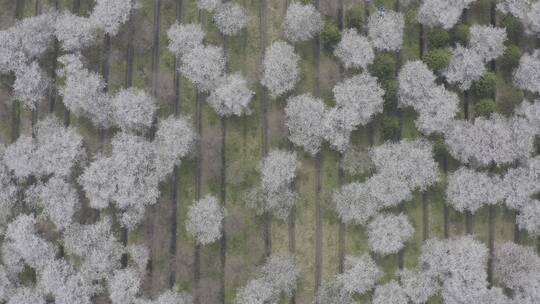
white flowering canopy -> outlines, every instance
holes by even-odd
[[[418,22],[429,27],[433,27],[440,26],[447,30],[453,27],[458,21],[463,10],[476,0],[424,0],[419,8],[418,17]]]
[[[451,50],[452,54],[449,64],[443,71],[442,73],[446,78],[449,83],[458,85],[459,89],[466,91],[472,86],[473,82],[478,81],[483,76],[486,71],[484,57],[474,49],[464,47],[458,44],[456,47]]]
[[[269,152],[267,156],[263,159],[261,167],[261,185],[264,197],[263,202],[263,211],[267,212],[271,212],[279,218],[286,219],[295,203],[297,196],[292,190],[291,186],[296,176],[296,172],[298,167],[298,163],[296,153],[279,150],[274,150]]]
[[[346,224],[350,224],[365,225],[369,219],[376,215],[382,208],[379,200],[375,197],[371,195],[370,190],[365,183],[353,182],[354,183],[346,184],[334,192],[333,196],[333,200],[336,205],[336,211],[341,221]]]
[[[395,254],[405,247],[405,243],[411,238],[414,232],[414,228],[410,223],[406,215],[402,214],[397,215],[386,213],[388,214],[381,214],[375,217],[368,225],[368,244],[371,251],[382,256],[391,254]]]
[[[207,100],[210,106],[221,116],[233,116],[231,115],[240,116],[245,114],[247,115],[251,114],[250,104],[255,93],[248,88],[248,84],[244,77],[238,73],[233,73],[235,74],[228,75],[219,81],[219,85],[211,92]]]
[[[191,50],[201,46],[206,35],[200,24],[183,24],[175,23],[167,30],[167,35],[169,40],[168,49],[174,54],[180,58],[191,51]]]
[[[392,51],[397,51],[401,49],[403,42],[403,32],[405,23],[403,15],[400,13],[392,11],[385,11],[384,14],[373,14],[369,17],[368,26],[368,34],[372,44],[377,50]]]
[[[516,86],[522,89],[535,93],[540,93],[540,50],[536,50],[531,54],[527,53],[522,56],[518,68],[514,72],[513,77],[513,81]]]
[[[536,237],[540,235],[540,201],[536,200],[531,200],[524,204],[524,205],[520,212],[516,218],[516,221],[520,229],[525,230],[531,235]]]
[[[474,214],[478,209],[485,205],[494,205],[502,201],[504,196],[502,181],[498,176],[490,176],[486,173],[473,170],[465,167],[462,167],[449,175],[448,184],[446,191],[446,202],[460,212],[468,211]]]
[[[400,285],[395,281],[393,280],[383,285],[376,286],[373,296],[372,304],[407,304],[408,300],[407,296]]]
[[[84,116],[91,120],[94,125],[105,128],[113,126],[113,110],[108,96],[103,92],[105,85],[103,78],[95,72],[91,72],[83,66],[82,55],[67,54],[58,58],[59,63],[63,66],[59,70],[59,77],[64,77],[64,86],[60,88],[59,93],[63,98],[63,102],[70,111],[72,113],[77,116]]]
[[[324,137],[339,152],[344,153],[348,148],[350,144],[350,133],[360,125],[365,125],[372,120],[375,115],[382,112],[384,100],[383,98],[384,92],[378,83],[377,79],[366,73],[363,73],[347,79],[339,83],[334,87],[333,91],[336,102],[336,106],[326,113],[324,123],[325,130]]]
[[[298,62],[301,58],[294,52],[294,47],[283,41],[276,41],[271,46],[266,49],[263,64],[263,73],[261,82],[269,91],[271,96],[275,98],[294,89],[299,79],[299,73]]]
[[[474,25],[470,27],[470,48],[478,53],[487,62],[495,59],[503,55],[506,48],[504,44],[507,39],[507,36],[505,28],[500,28],[489,25],[490,26],[480,25]]]
[[[530,202],[534,194],[540,191],[540,157],[530,158],[524,165],[514,168],[509,168],[503,177],[503,182],[505,205],[510,209],[519,211],[523,209],[525,205]]]
[[[416,140],[403,140],[398,143],[394,143],[388,142],[374,148],[371,153],[371,157],[378,174],[385,175],[390,178],[394,178],[405,182],[412,191],[417,190],[423,191],[438,182],[440,178],[438,170],[438,166],[433,157],[433,145],[428,141],[421,138]]]
[[[116,125],[120,127],[124,131],[130,131],[141,132],[151,127],[155,112],[157,108],[154,98],[142,90],[134,88],[121,89],[115,96],[111,98],[111,102],[113,110],[113,117]]]
[[[376,262],[367,254],[359,257],[353,256],[346,256],[344,264],[344,272],[336,276],[338,281],[342,284],[344,290],[350,294],[356,294],[361,295],[372,289],[382,276],[383,272],[378,268]]]
[[[47,97],[48,94],[51,87],[51,82],[52,82],[36,61],[24,66],[15,71],[15,81],[13,85],[13,97],[20,100],[25,107],[31,109],[35,109],[38,104]]]
[[[421,304],[425,303],[435,294],[439,291],[440,287],[438,283],[428,274],[422,271],[404,269],[399,273],[400,281],[402,289],[407,295],[411,302],[415,304]]]
[[[226,60],[223,48],[215,46],[197,46],[191,50],[182,57],[182,63],[179,70],[182,74],[192,82],[197,85],[197,89],[201,92],[208,92],[215,88],[223,75],[225,70]]]
[[[399,80],[398,99],[400,107],[412,106],[419,115],[415,123],[418,130],[425,134],[440,133],[444,133],[452,123],[458,111],[459,98],[456,93],[449,91],[442,85],[436,85],[435,81],[436,77],[432,71],[421,61],[412,61],[406,63],[400,71],[398,79]]]
[[[220,207],[218,200],[214,197],[209,195],[194,203],[188,210],[188,219],[186,223],[186,230],[199,244],[204,245],[211,244],[222,237],[222,231],[223,219],[225,215],[225,210],[221,205]]]
[[[512,242],[507,242],[496,246],[493,263],[493,273],[494,281],[512,290],[515,294],[516,303],[535,303],[539,300],[538,286],[540,286],[540,258],[536,253],[534,248],[527,246],[519,245]]]
[[[285,35],[290,42],[302,42],[310,40],[317,35],[321,31],[323,24],[322,16],[312,4],[303,5],[299,3],[293,2],[288,7],[283,25]]]
[[[504,14],[510,14],[520,19],[525,19],[530,8],[531,4],[531,0],[498,0],[497,9]]]
[[[336,46],[334,50],[334,54],[342,63],[346,69],[353,68],[359,68],[366,69],[373,61],[375,57],[372,45],[366,37],[359,34],[356,29],[347,29],[342,32],[340,41]]]
[[[213,17],[214,22],[217,26],[221,33],[228,36],[232,36],[238,34],[242,29],[246,27],[248,20],[247,12],[242,6],[234,2],[226,2],[220,5],[219,5]]]
[[[481,167],[485,167],[489,166],[493,163],[500,166],[518,160],[528,159],[533,151],[534,146],[535,128],[525,118],[517,117],[513,117],[507,118],[497,114],[493,114],[490,118],[477,117],[473,123],[465,121],[455,121],[445,134],[445,140],[451,155],[463,163]]]
[[[50,116],[40,121],[36,125],[36,137],[32,138],[28,136],[22,135],[12,144],[5,149],[4,156],[4,161],[6,165],[13,173],[16,178],[23,179],[33,176],[39,178],[51,175],[62,177],[66,177],[70,175],[74,166],[81,162],[85,156],[82,138],[73,127],[64,128],[55,117]]]
[[[105,33],[115,36],[118,32],[121,25],[128,21],[132,11],[135,7],[133,5],[135,1],[129,0],[97,0],[90,17]]]
[[[334,86],[333,91],[334,97],[336,101],[336,106],[344,108],[346,112],[349,112],[350,117],[353,126],[365,125],[377,114],[381,113],[383,109],[384,98],[383,100],[384,91],[380,86],[377,79],[367,73],[362,73],[346,79]]]
[[[262,267],[258,276],[248,281],[246,285],[237,290],[235,304],[255,304],[276,303],[282,293],[288,296],[292,295],[296,288],[299,271],[293,256],[283,255],[272,255],[267,258],[266,262]]]
[[[201,10],[206,11],[210,13],[214,12],[219,6],[222,2],[222,0],[198,0],[197,3],[197,7]]]
[[[63,14],[58,16],[54,25],[55,29],[55,35],[60,43],[62,49],[66,51],[78,51],[90,46],[94,43],[97,37],[99,26],[94,19],[75,15],[65,11]]]
[[[289,140],[297,146],[301,146],[312,155],[316,155],[320,150],[323,140],[323,134],[324,130],[322,122],[324,118],[325,110],[325,106],[322,100],[314,97],[309,94],[305,94],[289,98],[285,109],[286,119],[285,123],[289,130]]]

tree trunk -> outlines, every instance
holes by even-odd
[[[178,186],[177,184],[180,168],[175,164],[171,178],[171,216],[170,235],[169,258],[170,267],[169,282],[169,288],[173,289],[176,283],[176,270],[177,266],[176,259],[177,249],[178,205]],[[177,68],[178,66],[177,58],[175,56],[174,71],[174,79],[173,77],[175,95],[173,107],[175,117],[178,117],[180,110],[181,95],[180,88],[180,74]],[[180,23],[182,18],[182,0],[176,0],[176,21]]]
[[[427,190],[423,191],[421,195],[422,199],[422,211],[423,231],[423,239],[424,241],[428,239],[429,237],[429,207],[427,197]]]
[[[466,233],[469,234],[473,234],[474,219],[474,215],[469,211],[466,211],[465,214],[465,223]]]

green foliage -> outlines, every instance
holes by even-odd
[[[523,91],[514,88],[510,86],[502,89],[498,90],[498,100],[500,111],[505,115],[511,115],[513,112],[516,106],[520,104],[524,100],[524,95]]]
[[[385,80],[383,84],[383,88],[385,92],[384,96],[386,108],[393,109],[397,106],[397,94],[399,85],[397,80],[393,79],[389,80]]]
[[[384,140],[389,140],[396,141],[400,139],[401,135],[400,124],[399,120],[396,116],[384,115],[381,119],[381,128],[382,136]]]
[[[373,76],[377,77],[380,81],[385,80],[391,79],[395,77],[396,69],[396,59],[394,55],[389,53],[382,53],[377,55],[371,67],[371,72]]]
[[[441,48],[445,47],[449,44],[450,40],[450,35],[447,30],[444,29],[440,27],[436,27],[432,29],[431,29],[429,33],[428,34],[428,42],[429,48]]]
[[[488,98],[486,97],[491,97],[494,95],[496,86],[497,84],[497,77],[495,73],[491,72],[488,72],[483,75],[481,79],[474,84],[474,91],[477,96]]]
[[[359,31],[362,29],[363,25],[363,11],[360,6],[356,5],[355,5],[348,9],[346,10],[345,17],[345,28],[355,28]]]
[[[451,55],[450,51],[447,49],[440,48],[436,49],[432,49],[427,52],[424,56],[423,60],[429,68],[435,71],[439,71],[443,69],[448,65],[450,61]]]
[[[479,101],[474,104],[474,112],[476,117],[483,116],[488,117],[493,113],[498,111],[498,106],[496,102],[492,99],[488,98],[487,99],[483,99]]]
[[[516,45],[510,45],[506,49],[502,59],[502,63],[506,69],[511,69],[517,66],[522,55],[522,52],[520,48]]]
[[[340,41],[341,35],[341,34],[335,22],[330,20],[326,20],[326,21],[323,28],[321,32],[321,41],[325,49],[329,51],[332,51],[335,45]]]
[[[469,28],[467,25],[463,24],[459,24],[455,26],[454,26],[451,31],[451,38],[453,43],[456,44],[458,43],[465,46],[468,45],[470,32],[469,33]]]
[[[509,14],[505,16],[504,17],[500,26],[506,28],[507,35],[510,41],[511,41],[516,44],[517,44],[518,40],[519,42],[523,36],[524,29],[523,26],[522,22],[516,17]]]

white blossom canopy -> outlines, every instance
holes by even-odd
[[[405,242],[411,238],[414,232],[414,228],[410,223],[406,215],[402,214],[398,215],[388,214],[380,214],[373,219],[368,225],[368,243],[371,251],[382,256],[391,254],[395,254],[405,247]]]
[[[186,229],[191,236],[194,237],[197,242],[202,245],[209,245],[222,237],[222,229],[223,219],[225,215],[225,209],[219,205],[217,198],[209,195],[194,203],[188,210],[188,219],[186,223]]]
[[[531,54],[525,54],[521,57],[520,62],[518,68],[514,71],[513,78],[514,84],[519,88],[535,93],[540,93],[540,50],[536,50]]]
[[[271,46],[266,49],[263,64],[263,73],[261,82],[269,91],[271,96],[275,98],[294,89],[299,79],[299,73],[298,62],[300,58],[295,52],[293,47],[287,43],[282,41],[276,41]]]
[[[301,146],[308,152],[313,155],[318,153],[322,145],[324,128],[322,122],[324,118],[325,110],[325,106],[323,102],[320,98],[316,98],[308,94],[305,94],[289,98],[285,109],[286,119],[285,123],[289,130],[289,140],[296,145]]]
[[[372,44],[377,49],[387,51],[397,51],[401,49],[403,41],[403,31],[405,22],[402,14],[392,11],[385,11],[384,14],[373,14],[369,17],[368,26],[368,34]]]
[[[322,16],[312,4],[303,5],[299,3],[293,2],[288,7],[283,24],[285,35],[290,42],[303,42],[311,39],[321,31],[323,24]]]
[[[242,29],[246,27],[248,20],[247,12],[242,6],[234,2],[226,2],[220,5],[219,5],[213,17],[214,22],[217,26],[221,33],[225,35],[232,36],[238,34]]]
[[[359,34],[356,29],[347,29],[342,32],[340,41],[336,46],[334,50],[334,54],[342,63],[346,69],[353,68],[359,68],[366,69],[373,61],[375,57],[372,45],[366,37]]]
[[[183,24],[175,23],[167,30],[167,35],[169,39],[168,49],[174,54],[180,58],[191,51],[191,50],[201,46],[206,35],[200,24]]]

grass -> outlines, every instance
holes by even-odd
[[[227,303],[233,303],[236,290],[256,274],[257,267],[264,262],[263,252],[262,219],[244,205],[242,194],[259,183],[258,165],[261,159],[261,125],[259,73],[262,47],[260,43],[258,0],[238,0],[248,11],[250,18],[247,29],[240,35],[229,40],[228,59],[231,71],[239,71],[249,80],[252,90],[257,93],[252,104],[253,113],[250,117],[229,119],[226,148],[227,166],[226,204],[228,225],[227,272],[225,299]],[[297,149],[300,165],[296,184],[299,195],[296,214],[296,257],[301,270],[296,303],[309,303],[313,300],[315,247],[314,160],[301,149]],[[325,146],[323,150],[321,203],[323,211],[323,252],[322,281],[330,279],[338,270],[338,220],[333,209],[331,194],[337,186],[337,173],[338,155]],[[193,287],[191,267],[194,243],[184,230],[188,207],[195,199],[194,184],[195,161],[191,157],[182,163],[178,180],[177,285],[178,290],[189,290]],[[172,77],[174,70],[174,58],[167,49],[166,31],[175,20],[174,1],[162,1],[160,41],[160,66],[159,117],[166,117],[172,113]],[[146,34],[145,27],[150,27],[149,37],[138,36],[134,65],[134,87],[149,89],[151,85],[151,30],[153,19],[154,0],[140,0],[139,5],[137,35]],[[422,210],[420,193],[415,193],[414,198],[405,204],[405,210],[416,232],[406,247],[404,258],[405,268],[415,267],[422,243]],[[288,148],[282,123],[285,98],[274,100],[269,97],[269,149]],[[113,40],[113,59],[111,67],[111,93],[124,86],[125,68],[126,27],[123,27],[117,39]],[[302,76],[294,94],[311,93],[315,85],[312,42],[294,45],[302,59],[300,65]],[[443,221],[444,187],[438,186],[428,191],[430,237],[443,238]],[[219,243],[203,248],[201,255],[201,278],[208,283],[208,293],[212,292],[219,281]],[[402,58],[403,62],[418,59],[418,26],[415,21],[416,7],[404,8],[406,24]],[[157,244],[145,239],[148,226],[144,225],[129,234],[129,242],[154,244],[154,271],[161,274],[168,271],[168,243]],[[268,43],[283,39],[281,24],[285,12],[284,1],[267,0],[267,19]],[[321,85],[321,95],[327,105],[333,104],[331,90],[334,80],[327,79],[339,72],[330,52],[321,51],[321,75],[325,75]],[[346,254],[361,255],[368,253],[366,228],[349,225],[346,236]],[[220,122],[218,116],[204,103],[203,108],[203,133],[215,149],[219,149]],[[513,239],[514,215],[502,207],[497,207],[496,242]],[[272,225],[273,253],[284,253],[288,251],[288,223],[274,218]],[[183,77],[181,81],[181,113],[195,119],[196,92],[192,84]],[[72,123],[84,137],[90,151],[95,152],[98,146],[95,128],[86,120],[72,117]],[[488,229],[487,208],[482,208],[475,216],[474,232],[478,239],[487,244]],[[488,0],[482,0],[475,3],[470,15],[470,23],[488,23]],[[394,279],[397,273],[397,257],[393,255],[377,261],[385,273],[383,281]],[[219,177],[205,171],[203,175],[202,195],[219,193]],[[451,209],[450,214],[450,235],[455,236],[464,234],[464,216]],[[419,137],[414,125],[415,113],[406,110],[402,135],[405,139]],[[194,0],[184,0],[183,23],[198,22],[198,12]],[[207,15],[207,43],[221,44],[221,37]],[[21,114],[21,134],[30,134],[30,112],[24,109]],[[356,145],[367,146],[366,130],[361,128],[353,133],[353,141]],[[162,188],[162,204],[170,203],[169,186],[166,182]],[[388,9],[393,8],[393,0],[374,1],[370,11],[383,4]],[[160,210],[158,222],[163,225],[169,225],[166,209]],[[33,5],[27,0],[25,16],[33,15]],[[362,180],[366,176],[346,176],[346,181]],[[82,1],[82,14],[89,11],[88,1]],[[381,136],[376,128],[376,144],[382,144]],[[359,1],[345,0],[345,9]],[[8,122],[1,126],[2,133],[8,133]],[[525,237],[525,244],[536,244],[534,239]],[[71,8],[71,1],[62,1],[64,8]],[[451,162],[450,171],[456,170],[458,163]],[[527,40],[523,44],[531,50],[532,42]],[[499,76],[499,81],[508,86],[508,81]],[[7,1],[2,0],[0,6],[7,7]],[[202,161],[211,166],[209,158]],[[100,71],[100,64],[93,69]],[[99,62],[94,58],[89,62]],[[437,298],[432,303],[440,303]]]

